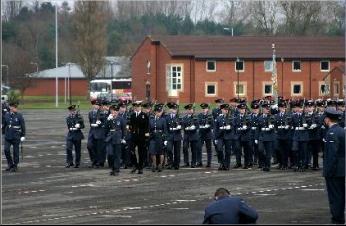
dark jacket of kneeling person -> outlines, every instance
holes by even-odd
[[[250,207],[239,197],[231,197],[228,195],[224,195],[220,196],[215,196],[215,201],[208,205],[208,206],[205,210],[205,214],[203,224],[239,224],[256,223],[258,216],[256,210]]]

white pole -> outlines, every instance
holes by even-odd
[[[55,32],[56,38],[55,36],[56,46],[56,68],[58,68],[58,11],[57,7],[58,9],[58,5],[56,2],[55,7]],[[56,107],[58,107],[58,75],[56,75]]]
[[[231,34],[233,38],[234,33],[233,32],[233,26],[231,29]]]
[[[71,75],[70,70],[70,65],[72,64],[68,63],[69,70],[68,68],[69,72],[68,83],[68,93],[69,101],[72,102],[70,101],[71,97],[70,94],[71,96],[70,91],[70,81],[71,83],[70,77],[70,73]]]
[[[64,82],[64,102],[66,105],[66,77],[65,75]]]

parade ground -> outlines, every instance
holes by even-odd
[[[160,173],[145,169],[143,175],[131,174],[129,169],[122,169],[118,177],[110,176],[108,167],[97,169],[87,168],[90,164],[86,146],[86,139],[82,142],[82,160],[81,169],[65,168],[65,135],[67,131],[65,122],[66,110],[25,110],[23,112],[26,122],[26,140],[23,146],[24,160],[20,159],[18,172],[14,173],[4,172],[7,166],[5,157],[2,150],[2,223],[7,224],[199,224],[203,222],[204,209],[212,200],[212,196],[217,188],[224,187],[230,190],[231,194],[240,196],[251,206],[257,209],[259,215],[258,224],[313,224],[317,223],[326,224],[330,222],[330,216],[324,180],[322,172],[309,170],[305,172],[282,171],[274,168],[269,172],[263,172],[256,168],[250,169],[232,169],[228,171],[218,171],[217,158],[214,154],[212,168],[181,168],[177,170],[165,170]],[[89,127],[85,111],[82,111],[86,126],[83,132],[86,138],[88,131]],[[203,149],[203,158],[205,165],[206,153]],[[232,165],[234,165],[234,156],[232,156]]]

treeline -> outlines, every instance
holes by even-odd
[[[84,73],[91,78],[105,62],[95,59],[103,55],[114,56],[130,56],[144,37],[149,34],[172,35],[231,35],[232,28],[235,35],[248,35],[311,36],[321,35],[334,36],[343,36],[345,32],[345,6],[343,1],[322,1],[318,2],[308,1],[267,1],[199,0],[183,1],[174,0],[170,1],[126,1],[82,2],[76,1],[72,7],[66,2],[58,2],[59,52],[59,65],[74,62],[80,64]],[[29,3],[21,1],[2,1],[2,18],[3,63],[9,67],[1,67],[5,78],[8,69],[10,84],[18,86],[18,81],[22,78],[24,87],[30,85],[30,79],[25,74],[35,72],[38,66],[39,70],[55,67],[55,3],[34,1]]]

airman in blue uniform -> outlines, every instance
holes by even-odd
[[[6,171],[16,172],[18,169],[17,167],[19,163],[19,148],[20,142],[25,142],[25,135],[26,131],[24,118],[22,114],[18,112],[17,107],[18,103],[14,101],[9,103],[10,110],[5,116],[2,122],[2,127],[6,129],[4,129],[4,150],[8,166],[6,169]],[[11,146],[13,146],[13,159],[10,150]]]
[[[326,184],[328,195],[330,210],[332,216],[331,221],[332,224],[345,224],[345,214],[344,216],[345,208],[345,133],[344,129],[339,126],[338,121],[340,118],[340,113],[335,110],[335,108],[327,108],[325,112],[324,122],[328,129],[325,139],[325,150],[323,164],[323,177],[325,177]]]
[[[119,114],[119,106],[117,105],[113,105],[109,108],[110,112],[110,113],[107,119],[105,127],[106,131],[106,137],[105,141],[110,149],[111,150],[109,154],[113,156],[111,159],[114,161],[111,165],[112,166],[112,170],[109,175],[117,176],[118,175],[120,171],[122,148],[122,144],[126,144],[125,138],[126,136],[126,122],[123,117]]]
[[[220,164],[218,170],[228,170],[230,169],[230,165],[231,151],[233,131],[233,127],[232,123],[233,119],[229,113],[229,104],[223,104],[220,106],[222,113],[222,114],[218,116],[218,117],[214,125],[215,143],[217,146],[217,151],[219,163]]]
[[[270,104],[266,102],[265,102],[263,103],[262,104],[262,109],[263,113],[260,117],[259,122],[260,131],[259,138],[259,152],[261,157],[263,161],[263,171],[270,171],[271,166],[271,162],[274,145],[275,136],[274,127],[274,120],[273,116],[270,115]]]
[[[182,121],[179,117],[178,112],[178,107],[179,107],[176,103],[170,102],[166,104],[169,109],[169,111],[165,118],[166,122],[167,132],[167,153],[168,167],[166,168],[170,169],[174,166],[174,169],[178,170],[180,166],[180,158],[181,148],[182,134],[181,132],[182,128],[181,123],[182,125]]]
[[[199,132],[200,142],[200,148],[198,148],[197,159],[199,163],[198,164],[199,167],[203,166],[202,161],[202,148],[204,144],[206,145],[207,155],[207,163],[206,167],[209,168],[211,167],[212,155],[211,143],[213,137],[212,130],[214,122],[212,117],[213,116],[209,114],[209,105],[205,103],[203,103],[199,106],[201,106],[203,113],[202,111],[199,115],[198,113]]]
[[[249,131],[250,140],[249,144],[252,151],[251,155],[252,161],[254,165],[257,165],[259,160],[258,146],[259,132],[259,127],[260,107],[259,102],[258,100],[254,100],[251,104],[251,113],[249,116],[249,125],[250,133]]]
[[[152,158],[152,172],[156,171],[161,172],[163,168],[164,160],[164,148],[167,144],[167,126],[166,121],[164,117],[162,117],[163,109],[163,105],[159,104],[156,104],[154,108],[155,115],[149,118],[149,152]]]
[[[194,112],[193,104],[188,104],[184,106],[184,107],[186,111],[186,115],[183,117],[182,122],[182,128],[184,129],[183,146],[183,150],[185,167],[189,167],[189,146],[191,149],[191,168],[195,168],[196,167],[197,159],[197,150],[199,147],[199,137],[198,132],[199,126],[197,117],[195,117]]]
[[[107,118],[105,116],[103,112],[101,100],[97,100],[92,102],[93,106],[92,112],[91,110],[88,115],[90,125],[90,129],[89,131],[87,147],[89,152],[92,163],[92,167],[98,168],[101,166],[103,159],[105,132],[105,123]]]
[[[74,168],[79,168],[80,164],[81,156],[81,140],[85,138],[81,130],[84,129],[84,122],[83,118],[76,109],[76,105],[71,105],[69,107],[68,106],[69,114],[66,119],[66,121],[68,132],[66,139],[66,152],[67,156],[66,163],[66,168],[71,168],[69,167],[74,166]],[[75,165],[73,162],[73,156],[72,151],[74,146],[75,150]]]

